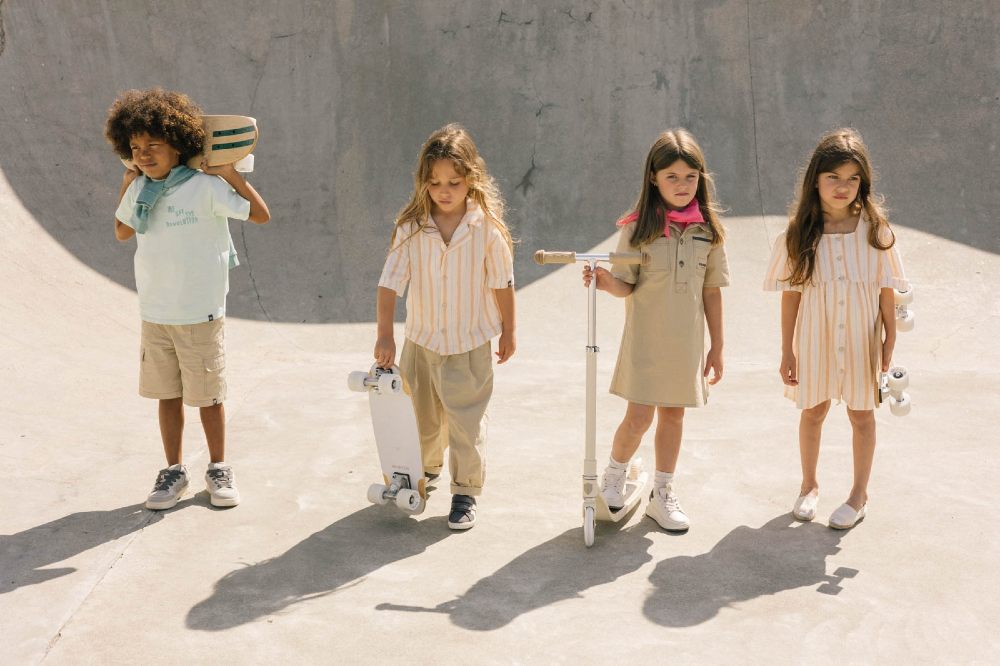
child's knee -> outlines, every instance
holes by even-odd
[[[830,401],[825,401],[813,407],[803,409],[801,415],[802,420],[808,423],[817,424],[822,424],[828,414],[830,407]]]

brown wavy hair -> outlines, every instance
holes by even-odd
[[[119,157],[131,160],[132,154],[130,143],[133,137],[145,133],[164,140],[180,153],[180,164],[184,164],[202,151],[205,137],[201,118],[203,111],[185,94],[158,87],[146,90],[131,89],[121,93],[109,109],[105,127],[105,136]]]
[[[725,238],[725,230],[718,217],[722,209],[714,202],[714,185],[711,175],[707,170],[703,151],[692,134],[684,128],[674,128],[661,133],[651,147],[645,162],[641,189],[638,199],[631,210],[621,218],[620,223],[632,216],[636,217],[637,223],[630,242],[632,246],[636,248],[654,241],[664,233],[665,204],[651,180],[657,172],[668,167],[678,160],[682,160],[691,168],[700,173],[695,197],[703,216],[713,233],[712,246],[722,245]]]
[[[800,285],[810,282],[816,266],[816,250],[823,233],[823,216],[818,187],[818,176],[852,162],[859,167],[861,180],[857,197],[851,205],[853,214],[864,213],[869,221],[868,242],[872,247],[882,250],[890,249],[895,244],[895,237],[889,225],[882,197],[873,192],[874,173],[867,148],[857,130],[850,128],[841,128],[824,134],[813,152],[804,174],[798,199],[793,205],[785,239],[787,252],[791,263],[790,275],[787,279],[791,285]]]
[[[427,227],[432,207],[428,186],[434,161],[446,159],[452,162],[457,173],[466,179],[470,197],[480,206],[486,216],[500,231],[509,247],[513,250],[514,240],[504,220],[505,206],[499,189],[494,179],[488,173],[484,159],[480,155],[468,131],[458,123],[451,123],[433,132],[422,147],[414,175],[414,190],[410,200],[397,215],[392,238],[394,246],[399,226],[409,221],[415,225],[414,232],[406,240]]]

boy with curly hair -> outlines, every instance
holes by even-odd
[[[203,160],[200,172],[185,165],[203,150],[202,109],[184,94],[158,89],[129,90],[121,94],[109,110],[105,134],[117,154],[135,165],[125,171],[115,218],[115,237],[120,241],[137,240],[134,267],[142,321],[139,395],[159,400],[159,425],[168,467],[160,470],[145,506],[157,511],[174,507],[189,485],[188,469],[182,463],[183,403],[199,409],[211,459],[205,478],[212,506],[236,506],[240,498],[230,465],[225,462],[225,417],[223,403],[226,395],[224,333],[225,301],[229,286],[228,271],[238,264],[227,217],[262,224],[271,219],[266,203],[231,164],[209,168]]]

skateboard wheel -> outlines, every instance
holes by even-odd
[[[896,319],[897,329],[902,332],[908,332],[914,329],[915,323],[915,315],[914,311],[904,308],[897,310],[897,315]]]
[[[893,397],[890,401],[890,410],[893,415],[901,417],[907,415],[911,410],[911,402],[909,394],[901,392],[898,398]]]
[[[416,514],[422,513],[426,505],[424,499],[420,496],[419,492],[411,489],[402,489],[397,493],[396,500],[397,507],[409,513]]]
[[[379,392],[384,394],[393,393],[400,393],[402,390],[402,381],[400,375],[386,372],[378,376],[378,386]]]
[[[643,462],[641,458],[636,458],[629,464],[628,468],[627,481],[634,481],[638,479],[643,467]]]
[[[368,389],[365,385],[365,381],[369,375],[365,372],[357,371],[349,373],[348,380],[348,386],[351,391],[360,392],[364,392]]]
[[[583,533],[585,546],[590,547],[594,544],[595,538],[595,508],[589,506],[584,508],[583,517]]]
[[[373,484],[368,488],[367,495],[368,501],[374,504],[385,505],[389,500],[383,495],[387,489],[385,485],[379,484]]]
[[[907,388],[909,381],[908,371],[903,367],[899,366],[895,366],[890,368],[887,374],[888,378],[887,384],[889,389],[895,392]]]
[[[898,305],[906,305],[912,303],[913,299],[913,292],[912,288],[904,291],[902,290],[894,290],[894,302]]]

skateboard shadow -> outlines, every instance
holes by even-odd
[[[63,561],[93,548],[140,530],[162,519],[165,512],[147,511],[141,503],[111,510],[78,512],[12,535],[0,535],[0,561],[3,571],[0,581],[0,594],[8,593],[21,587],[38,584],[73,573],[77,568],[69,567],[47,569],[43,567]],[[173,511],[183,507],[180,503]]]
[[[581,528],[570,529],[560,535],[529,550],[487,577],[478,581],[461,596],[433,607],[410,606],[387,603],[376,605],[377,610],[442,613],[448,614],[455,625],[475,631],[492,631],[502,628],[523,614],[560,601],[577,597],[589,588],[611,582],[622,576],[637,570],[653,558],[648,551],[652,541],[647,535],[658,530],[651,521],[644,520],[626,529],[619,529],[620,524],[598,523],[595,545],[589,549],[584,546]]]
[[[857,570],[841,567],[831,575],[826,574],[826,558],[840,551],[839,545],[846,532],[815,523],[799,523],[788,513],[775,518],[758,528],[740,526],[729,533],[708,552],[697,556],[680,556],[661,561],[649,578],[654,588],[644,604],[644,614],[657,624],[674,627],[689,627],[708,621],[725,608],[740,602],[796,588],[817,585],[820,593],[837,594],[841,591],[840,582],[857,574]]]
[[[334,593],[346,585],[363,580],[366,575],[384,566],[420,553],[435,543],[449,536],[445,516],[432,517],[418,522],[378,506],[369,506],[345,517],[310,536],[281,555],[232,571],[217,581],[211,596],[192,607],[186,618],[187,628],[204,631],[222,631],[278,613],[292,605]]]

